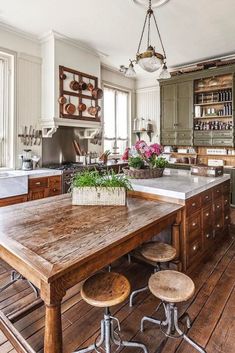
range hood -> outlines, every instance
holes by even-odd
[[[52,137],[52,136],[60,126],[88,128],[100,129],[101,123],[97,122],[74,119],[60,118],[58,98],[59,96],[59,66],[61,65],[96,76],[99,80],[99,84],[100,86],[101,65],[100,56],[105,54],[98,53],[92,49],[84,47],[77,41],[75,41],[63,36],[56,32],[51,32],[41,40],[42,56],[42,110],[41,125],[43,137]]]

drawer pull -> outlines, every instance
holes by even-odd
[[[39,182],[36,182],[35,185],[41,185],[41,184],[40,180]]]
[[[53,192],[56,192],[58,190],[55,188],[54,187]]]
[[[192,224],[193,228],[194,227],[198,224],[194,222]]]
[[[194,245],[193,247],[193,251],[196,251],[197,249],[197,245]]]
[[[192,204],[192,207],[195,207],[196,205],[196,203],[194,201]]]
[[[219,205],[216,206],[218,210],[220,207],[220,205]]]
[[[208,199],[209,197],[209,195],[207,195],[206,194],[205,199]]]
[[[225,206],[228,202],[228,201],[227,198],[224,202]]]
[[[219,228],[220,228],[220,224],[217,224],[216,227]]]
[[[210,234],[209,233],[207,234],[206,235],[207,240],[209,237],[210,239]]]
[[[226,217],[225,215],[225,219],[228,220],[229,218],[228,214]]]
[[[206,217],[210,216],[209,215],[209,213],[206,213]]]
[[[218,193],[221,191],[218,189],[215,191]]]

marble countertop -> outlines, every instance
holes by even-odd
[[[181,199],[185,200],[193,196],[230,179],[230,177],[227,173],[220,177],[207,177],[191,175],[191,172],[187,170],[172,169],[166,168],[164,172],[164,176],[160,178],[150,179],[131,179],[131,183],[133,187],[134,191],[138,191],[152,194],[175,198]]]
[[[62,174],[62,171],[60,170],[45,168],[40,168],[38,169],[26,171],[20,170],[10,170],[0,171],[0,177],[9,178],[24,176],[28,176],[29,179],[34,178],[42,177],[46,177],[60,175]]]

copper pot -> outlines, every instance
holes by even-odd
[[[65,75],[64,73],[60,75],[60,79],[65,80],[67,78],[66,73]]]
[[[64,104],[68,103],[67,102],[67,98],[65,96],[61,96],[60,98],[59,96],[58,102],[63,105]]]
[[[84,112],[85,111],[87,107],[86,104],[82,103],[81,102],[78,106],[78,110],[81,112]]]
[[[88,113],[93,116],[95,116],[97,112],[97,111],[96,107],[95,107],[91,105],[88,109]]]
[[[70,103],[66,104],[65,109],[68,114],[73,115],[75,113],[76,109],[75,105],[70,102],[70,96],[69,98],[69,102]]]
[[[93,84],[89,82],[87,86],[87,89],[92,92],[94,88],[94,85]]]
[[[79,89],[82,90],[86,90],[88,86],[86,82],[82,81],[80,81],[79,84]]]
[[[75,80],[75,75],[73,75],[73,81],[71,81],[69,86],[71,87],[69,88],[75,91],[78,91],[80,86],[79,87],[79,82]]]
[[[96,99],[101,99],[103,96],[103,90],[99,88],[94,88],[92,91],[92,96]]]

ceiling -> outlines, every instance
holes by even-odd
[[[118,68],[120,64],[128,65],[128,58],[134,58],[142,29],[145,13],[145,9],[141,6],[134,4],[133,0],[39,0],[0,0],[0,18],[3,22],[40,37],[52,29],[74,39],[78,39],[86,45],[108,55],[101,60],[106,64]],[[168,66],[172,67],[197,61],[208,58],[230,54],[235,52],[234,40],[235,26],[234,16],[235,10],[235,0],[171,0],[155,10],[156,16],[168,59]],[[152,37],[152,42],[159,50],[159,43],[154,31]],[[161,0],[152,0],[156,2]]]

